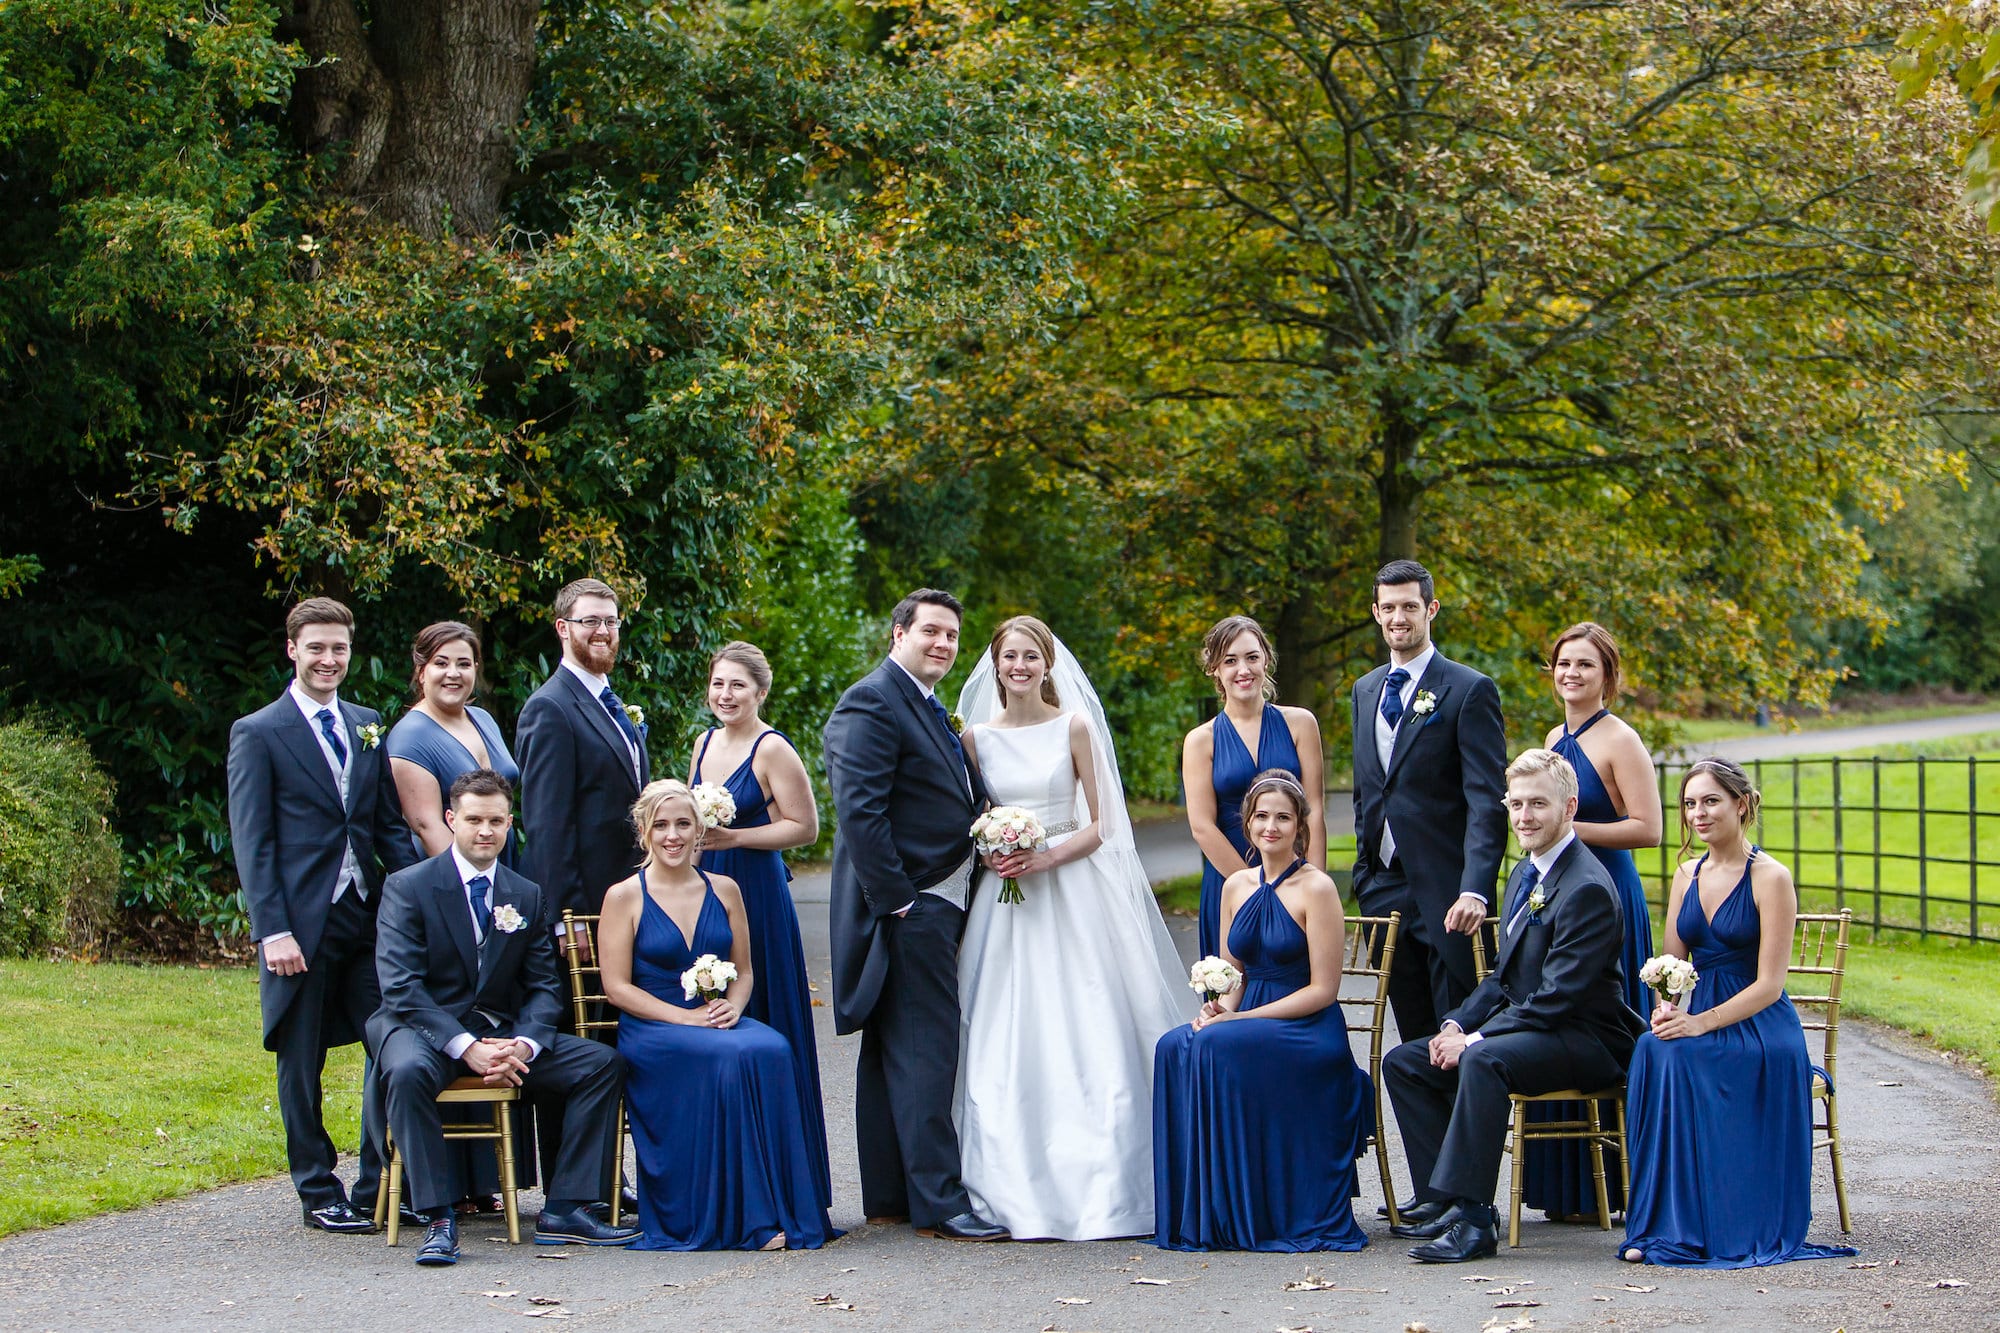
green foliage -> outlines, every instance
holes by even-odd
[[[1890,68],[1897,81],[1897,100],[1902,103],[1943,103],[1947,83],[1957,92],[1962,113],[1970,118],[1963,134],[1962,162],[1965,203],[1986,219],[1988,230],[2000,231],[2000,217],[1993,208],[2000,196],[2000,85],[2000,34],[1993,31],[1991,9],[1975,0],[1949,0],[1928,9],[1900,35]]]
[[[21,557],[0,557],[0,599],[15,595],[40,572],[40,564],[33,556]]]
[[[120,847],[110,828],[113,789],[81,740],[29,719],[0,724],[0,957],[28,956],[73,943],[87,943],[108,916],[119,877]]]

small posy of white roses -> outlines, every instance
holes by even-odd
[[[732,795],[727,788],[719,784],[705,782],[696,785],[692,790],[697,811],[705,829],[731,825],[738,812]]]
[[[721,998],[728,987],[737,977],[737,971],[732,963],[719,959],[715,954],[704,954],[695,960],[694,965],[682,973],[681,982],[685,998],[691,1000],[698,998],[706,1002]]]
[[[381,744],[386,730],[378,723],[361,724],[356,730],[357,735],[364,749],[375,749]]]
[[[494,908],[493,919],[493,928],[502,933],[510,934],[520,930],[526,925],[525,920],[517,908],[509,904],[504,904]]]
[[[1212,1003],[1235,991],[1241,983],[1241,972],[1218,956],[1210,955],[1199,960],[1191,968],[1189,987],[1202,994],[1206,1001]]]
[[[1047,846],[1047,835],[1039,818],[1028,810],[1014,806],[995,806],[980,815],[969,829],[977,851],[984,855],[1003,855],[1016,852],[1044,850]],[[998,901],[1009,904],[1018,904],[1024,901],[1017,879],[1004,878]]]
[[[1410,711],[1417,717],[1425,717],[1434,712],[1437,706],[1436,695],[1430,690],[1419,690],[1413,700]]]
[[[1670,955],[1660,955],[1647,959],[1640,969],[1640,981],[1657,992],[1662,1002],[1671,1005],[1692,992],[1699,978],[1699,974],[1690,961]]]
[[[625,715],[635,728],[645,726],[645,716],[644,711],[640,706],[627,704],[624,708]]]
[[[1546,897],[1544,887],[1538,883],[1527,898],[1526,908],[1531,918],[1538,918],[1546,903]]]
[[[955,711],[948,714],[948,724],[951,731],[955,734],[962,734],[966,728],[965,722],[961,715]]]

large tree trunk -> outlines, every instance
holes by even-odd
[[[488,234],[498,225],[513,161],[514,140],[535,72],[535,23],[539,0],[401,0],[369,6],[371,17],[364,23],[352,0],[295,0],[281,31],[317,62],[296,81],[291,111],[294,134],[310,150],[342,149],[348,154],[334,177],[334,189],[380,215],[430,236]]]
[[[1397,559],[1418,559],[1417,538],[1418,507],[1424,489],[1411,470],[1418,444],[1416,431],[1401,415],[1398,404],[1392,401],[1384,404],[1376,487],[1378,494],[1378,559],[1384,564]]]

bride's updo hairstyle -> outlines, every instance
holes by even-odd
[[[1748,773],[1736,762],[1716,755],[1697,759],[1685,773],[1680,788],[1681,800],[1681,820],[1685,834],[1679,855],[1684,859],[1692,848],[1695,838],[1693,826],[1686,813],[1685,795],[1688,785],[1695,776],[1705,774],[1720,786],[1726,795],[1736,802],[1741,822],[1746,831],[1758,819],[1761,808],[1761,795]]]
[[[1219,697],[1226,694],[1222,684],[1215,678],[1231,645],[1245,632],[1254,635],[1265,656],[1265,673],[1261,692],[1267,701],[1275,700],[1277,693],[1275,679],[1277,656],[1268,636],[1257,620],[1247,615],[1238,614],[1225,617],[1216,623],[1205,635],[1201,648],[1200,663],[1203,673],[1210,678]]]
[[[1008,694],[1000,675],[1001,670],[999,658],[1003,641],[1009,634],[1020,633],[1029,638],[1043,656],[1046,672],[1040,688],[1041,699],[1053,707],[1061,707],[1061,701],[1053,679],[1056,662],[1055,638],[1048,626],[1033,615],[1017,615],[1001,623],[994,632],[988,648],[989,659],[995,673],[995,687],[1001,708],[1006,709]]]
[[[1307,854],[1309,845],[1307,824],[1309,812],[1309,799],[1301,782],[1289,772],[1279,769],[1267,769],[1256,776],[1245,795],[1240,812],[1242,824],[1247,829],[1260,797],[1275,792],[1285,795],[1292,805],[1296,818],[1295,855],[1302,857]]]
[[[686,800],[695,811],[697,827],[697,845],[700,840],[700,813],[692,791],[684,781],[668,778],[651,781],[641,792],[629,811],[641,847],[647,846],[648,831],[661,806],[674,799]]]

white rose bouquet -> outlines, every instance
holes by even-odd
[[[1201,994],[1206,1002],[1213,1003],[1236,990],[1241,985],[1242,977],[1239,971],[1218,956],[1211,955],[1201,959],[1192,966],[1189,987]]]
[[[1033,813],[1015,806],[996,806],[981,814],[970,829],[977,851],[983,855],[1002,855],[1016,852],[1044,850],[1047,846],[1047,835],[1041,822]],[[1004,878],[998,901],[1012,905],[1024,901],[1016,878]]]
[[[727,788],[719,784],[705,782],[695,786],[692,791],[698,814],[705,829],[731,825],[737,813],[733,797]]]
[[[692,1000],[698,997],[706,1003],[722,997],[728,987],[737,977],[737,970],[732,963],[721,959],[712,954],[704,954],[697,958],[693,966],[682,973],[681,982],[685,998]]]
[[[1694,990],[1700,975],[1689,961],[1670,955],[1660,955],[1648,959],[1641,967],[1640,979],[1643,984],[1655,990],[1662,1002],[1675,1006]]]

